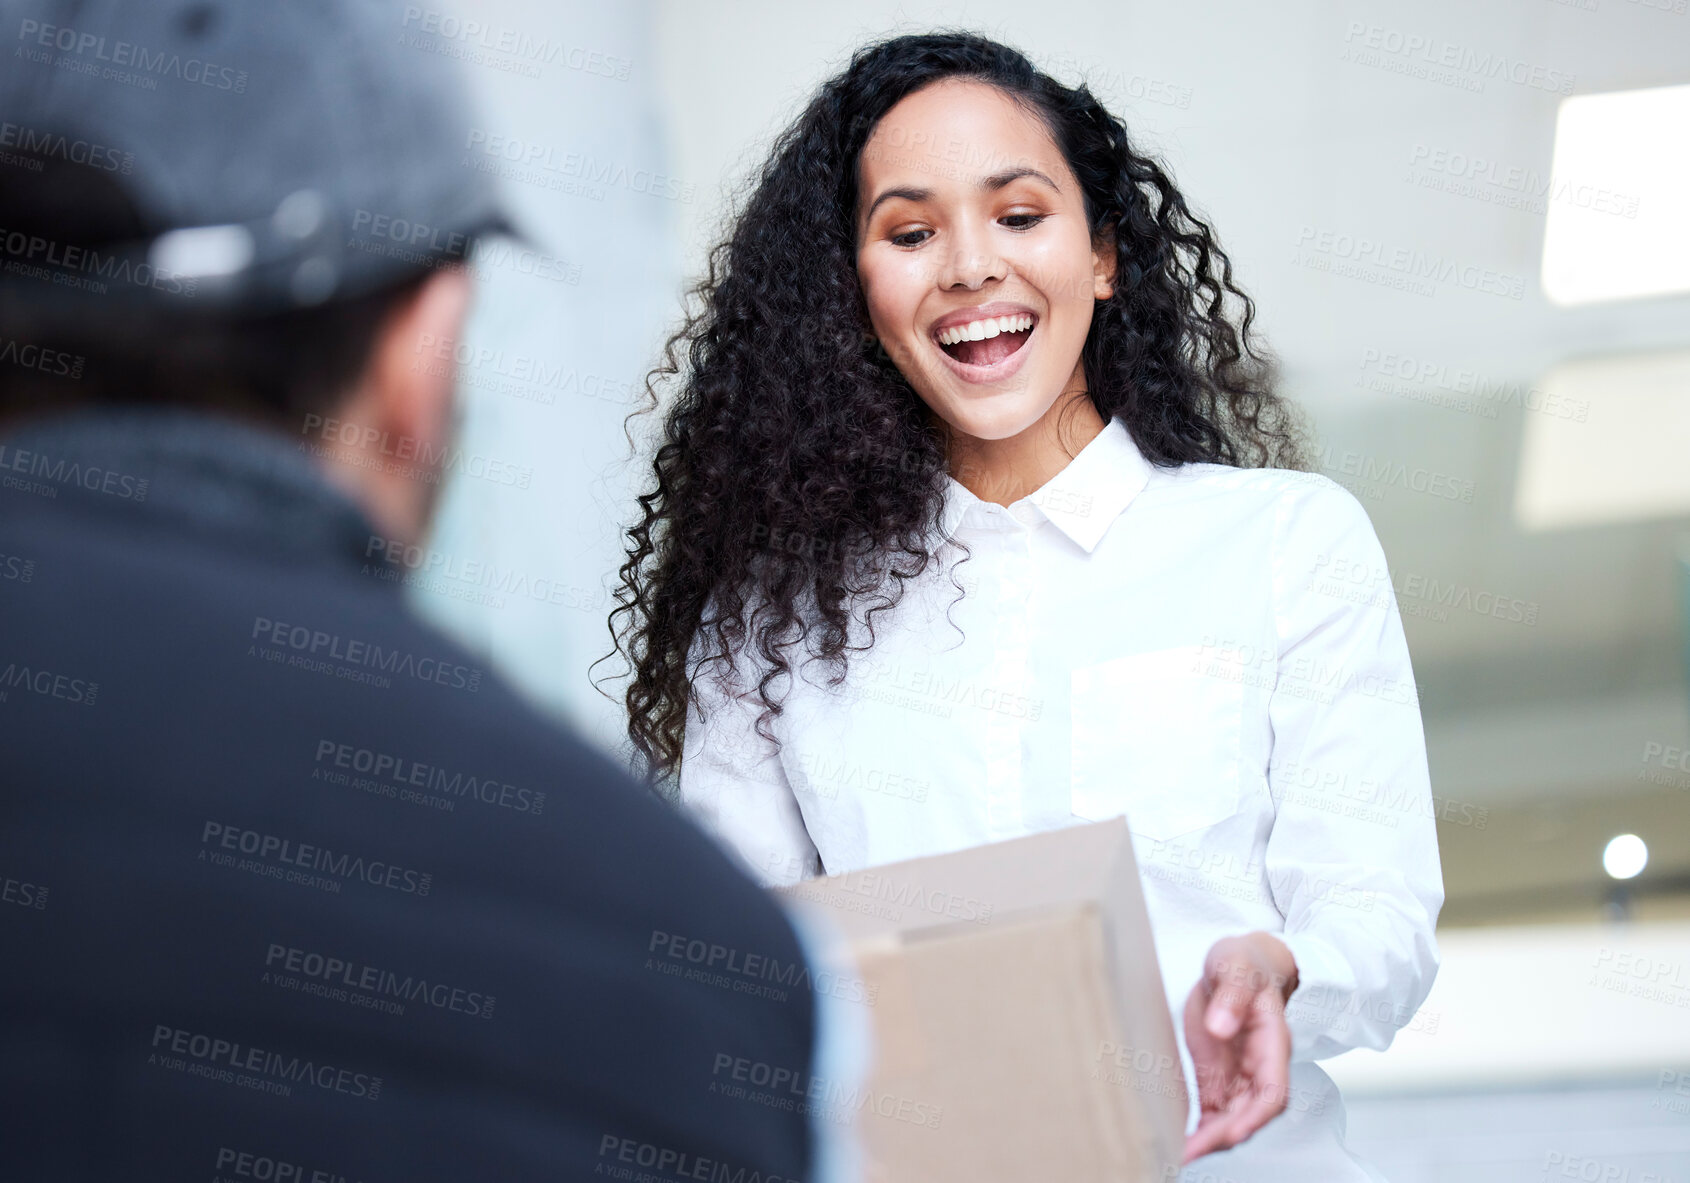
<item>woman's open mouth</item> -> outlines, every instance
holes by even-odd
[[[1028,342],[1036,329],[1037,317],[1028,312],[1015,312],[1006,315],[985,317],[935,330],[931,336],[943,354],[955,364],[955,368],[960,375],[972,381],[990,380],[1006,375],[1011,368],[1019,368],[1019,361],[1012,361]]]

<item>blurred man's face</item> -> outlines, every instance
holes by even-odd
[[[447,448],[457,434],[456,365],[436,361],[432,344],[460,341],[470,305],[471,282],[461,267],[439,271],[393,312],[379,332],[362,377],[335,412],[336,430],[324,434],[327,446],[321,458],[329,478],[357,501],[387,538],[407,543],[419,542],[426,534],[445,476],[443,465]]]

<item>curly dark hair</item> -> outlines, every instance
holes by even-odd
[[[1094,242],[1113,238],[1119,259],[1114,294],[1096,303],[1082,358],[1090,399],[1104,422],[1120,416],[1146,459],[1160,465],[1300,466],[1301,434],[1294,410],[1273,391],[1273,361],[1251,338],[1254,305],[1233,283],[1231,262],[1156,161],[1134,150],[1124,125],[1085,88],[1061,85],[1013,49],[974,34],[955,32],[892,38],[860,49],[779,137],[690,300],[690,313],[647,378],[648,414],[659,406],[658,387],[679,376],[653,459],[655,485],[639,498],[643,517],[631,528],[610,628],[632,675],[624,696],[635,755],[663,793],[673,797],[691,696],[689,662],[732,675],[739,651],[761,658],[759,732],[769,740],[793,646],[843,678],[857,612],[873,641],[873,614],[892,608],[938,550],[947,473],[945,431],[873,335],[855,268],[858,157],[878,121],[905,96],[944,78],[972,79],[994,86],[1040,115],[1081,186]]]

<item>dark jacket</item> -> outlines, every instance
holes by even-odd
[[[283,437],[187,413],[150,411],[69,416],[18,427],[0,437],[0,1175],[5,1180],[443,1180],[636,1178],[765,1180],[804,1178],[811,1146],[802,1106],[752,1101],[734,1081],[810,1071],[815,1013],[800,948],[788,920],[706,838],[608,760],[535,714],[474,656],[412,617],[395,584],[365,574],[375,530]]]

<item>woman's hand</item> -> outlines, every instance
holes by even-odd
[[[1297,983],[1297,967],[1288,946],[1270,934],[1260,932],[1220,939],[1207,954],[1204,975],[1187,1000],[1184,1017],[1187,1046],[1193,1059],[1199,1089],[1200,1123],[1186,1141],[1184,1162],[1239,1144],[1286,1108],[1292,1040],[1283,1011]]]

